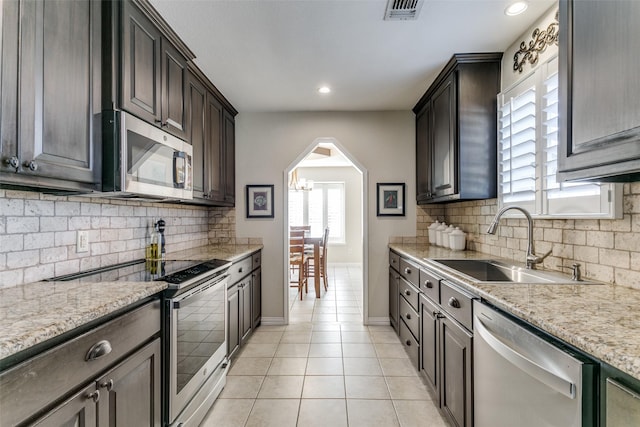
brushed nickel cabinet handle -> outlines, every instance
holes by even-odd
[[[97,403],[99,401],[100,397],[100,392],[97,390],[93,392],[88,394],[86,397],[88,399],[92,399],[94,403]]]
[[[113,379],[109,379],[109,380],[104,382],[100,384],[100,387],[105,388],[108,390],[106,391],[110,391],[113,389],[114,383]]]
[[[102,340],[93,345],[88,351],[85,357],[85,361],[95,360],[108,354],[112,351],[112,348],[110,342],[106,340]]]
[[[460,302],[455,297],[451,297],[448,301],[448,305],[454,308],[460,308],[461,306]]]

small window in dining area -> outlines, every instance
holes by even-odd
[[[321,236],[326,227],[330,228],[329,243],[345,243],[345,182],[314,182],[313,188],[309,190],[289,190],[289,225],[309,225],[311,229],[309,234],[313,236]]]

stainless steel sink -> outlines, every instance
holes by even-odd
[[[539,284],[598,284],[598,282],[586,281],[575,281],[564,275],[557,273],[528,269],[521,267],[508,264],[493,260],[465,259],[433,259],[432,261],[443,265],[461,274],[469,277],[474,281],[488,283],[516,283]]]

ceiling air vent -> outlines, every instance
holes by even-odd
[[[388,0],[387,7],[384,18],[384,20],[416,20],[422,6],[423,0]]]

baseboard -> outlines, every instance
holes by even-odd
[[[367,320],[367,325],[376,326],[390,326],[390,319],[387,315],[387,317],[369,317]]]
[[[270,326],[286,325],[285,321],[284,317],[262,317],[261,320],[261,325]]]

